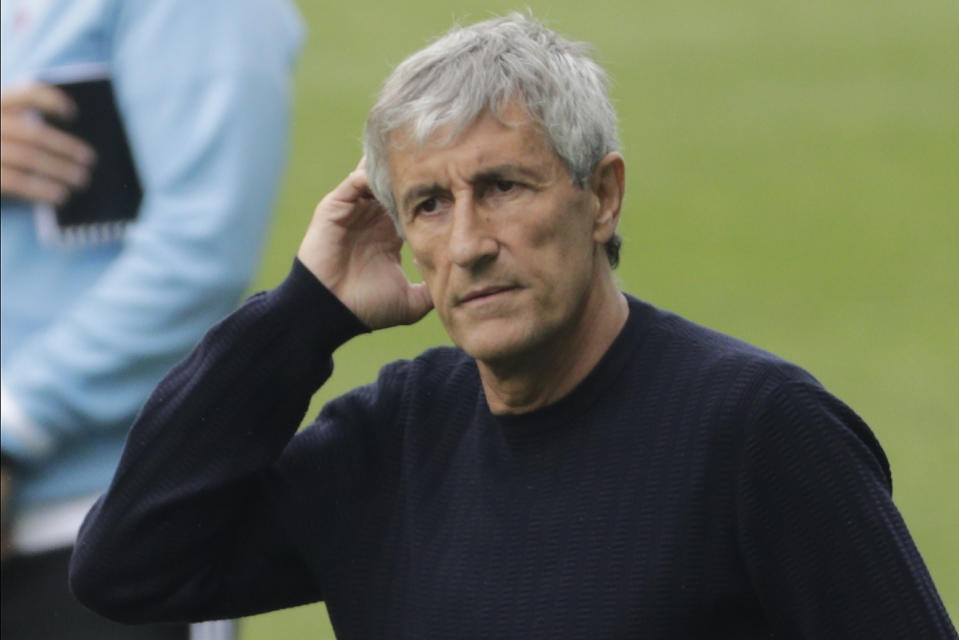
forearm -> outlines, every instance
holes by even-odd
[[[238,615],[312,589],[304,575],[298,581],[295,568],[273,585],[260,569],[266,563],[285,565],[284,555],[293,552],[271,514],[274,507],[265,497],[271,469],[301,421],[314,391],[331,374],[331,353],[341,343],[365,328],[298,263],[284,283],[275,290],[252,297],[241,309],[213,328],[189,357],[171,371],[154,392],[134,426],[111,487],[87,517],[77,542],[70,581],[79,598],[92,608],[112,617],[133,621]]]

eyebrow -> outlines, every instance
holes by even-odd
[[[512,164],[505,164],[484,169],[473,175],[468,180],[470,184],[479,184],[488,183],[511,176],[517,175],[535,182],[541,181],[543,177],[541,173],[534,168]],[[448,189],[436,182],[417,185],[408,190],[402,199],[402,207],[405,211],[419,198],[432,197],[445,193]]]
[[[402,210],[407,210],[415,201],[428,196],[432,197],[444,193],[444,188],[438,183],[425,184],[417,185],[407,191],[402,200]]]

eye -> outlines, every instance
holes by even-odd
[[[436,211],[438,206],[438,202],[435,197],[425,200],[416,206],[415,212],[420,213],[430,213]]]
[[[496,192],[502,193],[506,193],[514,189],[517,185],[517,183],[512,181],[506,180],[496,180],[493,185]]]

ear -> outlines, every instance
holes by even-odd
[[[610,152],[597,164],[590,181],[590,188],[598,206],[594,222],[593,233],[594,240],[603,245],[613,236],[619,221],[625,188],[625,165],[623,157],[619,152]]]

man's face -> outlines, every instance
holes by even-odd
[[[606,258],[593,230],[599,202],[591,190],[573,187],[568,171],[539,128],[530,122],[523,109],[514,105],[502,114],[509,127],[485,113],[465,132],[446,147],[435,144],[395,146],[388,159],[402,229],[431,294],[437,312],[452,340],[476,359],[487,363],[506,362],[535,350],[558,348],[590,328],[584,326],[590,291]]]

